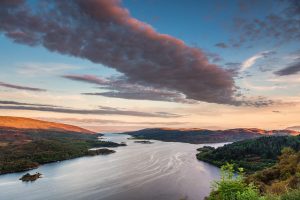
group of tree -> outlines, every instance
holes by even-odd
[[[300,150],[300,136],[269,136],[267,137],[263,137],[231,143],[218,148],[209,147],[205,147],[199,148],[199,152],[197,155],[198,159],[212,164],[220,167],[221,166],[227,163],[234,163],[236,168],[243,167],[247,173],[256,172],[254,171],[261,170],[272,166],[276,163],[278,156],[281,154],[281,150],[286,147],[289,147],[296,151]]]

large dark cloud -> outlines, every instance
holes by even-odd
[[[4,103],[0,103],[0,110],[29,110],[34,111],[53,112],[57,113],[76,114],[81,114],[102,115],[125,115],[129,116],[146,117],[152,117],[171,118],[180,117],[180,115],[164,112],[153,112],[155,113],[143,112],[139,111],[125,110],[108,107],[99,107],[99,109],[77,109],[60,107],[49,105],[49,106],[41,104],[32,104],[32,105],[24,103],[16,102],[12,102],[10,103],[14,105],[5,105],[9,103],[3,102]]]
[[[201,50],[187,46],[184,42],[168,35],[158,33],[148,25],[133,18],[126,9],[122,7],[119,0],[55,0],[51,1],[41,0],[36,3],[33,8],[32,4],[25,1],[0,2],[0,31],[16,42],[34,46],[42,45],[49,50],[82,58],[114,68],[125,75],[131,83],[183,93],[188,99],[225,104],[233,104],[235,88],[233,79],[230,73],[209,62],[206,56]]]
[[[17,85],[1,82],[0,81],[0,86],[8,88],[11,88],[19,90],[35,91],[38,92],[46,91],[45,89],[30,87]]]
[[[296,74],[300,72],[300,62],[296,62],[298,63],[291,64],[291,65],[284,68],[273,73],[277,74],[275,75],[284,76]]]

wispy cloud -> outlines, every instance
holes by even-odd
[[[79,69],[82,67],[67,64],[61,63],[42,63],[30,62],[26,62],[24,63],[20,63],[16,64],[17,69],[17,73],[28,76],[55,75],[61,74],[62,73],[66,71],[75,70]]]
[[[164,101],[172,102],[185,103],[196,103],[197,101],[190,100],[186,98],[184,94],[178,92],[160,89],[156,89],[152,87],[146,87],[142,85],[130,83],[125,77],[117,77],[107,78],[99,77],[92,75],[64,75],[63,77],[71,80],[89,83],[99,85],[101,89],[105,89],[110,91],[103,92],[83,93],[81,94],[88,95],[96,95],[114,98],[118,98],[138,100]]]
[[[285,76],[297,74],[300,72],[300,62],[295,62],[297,63],[294,63],[286,67],[275,72],[273,73],[279,76]]]
[[[289,126],[291,127],[288,127],[285,129],[292,130],[300,131],[300,126]]]
[[[223,48],[228,48],[228,45],[226,43],[222,42],[215,44],[216,47]]]
[[[243,83],[246,88],[253,90],[264,91],[268,91],[282,89],[286,88],[286,86],[282,86],[274,85],[270,86],[266,85],[254,85],[248,81],[247,80],[243,80]]]
[[[300,77],[296,75],[291,75],[289,76],[280,76],[272,78],[267,79],[266,81],[270,82],[279,83],[289,83],[293,84],[294,83],[298,85],[299,82],[300,84]],[[293,77],[290,76],[295,76]]]
[[[1,101],[0,104],[0,109],[3,110],[29,110],[33,111],[52,112],[58,113],[75,114],[81,114],[102,115],[125,115],[129,116],[146,117],[153,117],[170,118],[174,118],[179,117],[181,116],[176,114],[165,112],[153,112],[155,113],[136,111],[119,109],[110,107],[99,107],[99,109],[77,109],[61,107],[49,105],[39,104],[34,104],[24,103],[12,101]]]
[[[98,77],[94,75],[64,75],[61,77],[68,79],[76,81],[79,81],[89,83],[100,85],[109,85],[110,83],[110,81],[102,77]]]
[[[4,101],[0,100],[0,104],[7,105],[15,105],[30,106],[39,106],[54,107],[61,107],[59,106],[52,105],[46,104],[41,104],[27,103],[12,101]]]
[[[0,82],[0,86],[4,87],[9,88],[20,90],[25,90],[29,91],[42,92],[47,91],[44,89],[39,88],[24,86],[18,85],[2,82]]]
[[[250,68],[255,64],[258,59],[262,58],[266,58],[276,53],[275,51],[263,51],[265,52],[260,52],[245,60],[241,65],[240,72],[242,72]]]
[[[88,118],[89,119],[71,118],[54,118],[40,117],[42,118],[38,118],[38,119],[56,122],[59,122],[80,124],[93,126],[98,125],[108,124],[112,124],[135,125],[163,125],[167,126],[178,125],[184,125],[189,123],[187,122],[155,122],[151,121],[137,122],[133,122],[117,120],[96,119]]]

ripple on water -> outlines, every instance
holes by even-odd
[[[120,142],[125,141],[129,146],[115,148],[116,153],[105,156],[85,157],[41,166],[38,170],[34,170],[31,172],[40,171],[45,177],[31,184],[25,184],[17,180],[23,174],[11,174],[0,177],[0,199],[19,200],[19,199],[28,200],[45,200],[49,199],[54,200],[68,199],[77,200],[122,200],[126,199],[135,200],[148,200],[152,199],[167,200],[175,200],[188,195],[189,200],[196,200],[203,199],[209,192],[211,182],[219,177],[219,170],[211,165],[198,161],[195,159],[196,149],[202,145],[196,145],[180,143],[167,143],[156,141],[150,145],[135,143],[131,140],[126,140],[129,136],[125,135],[111,134],[106,134],[105,139]]]

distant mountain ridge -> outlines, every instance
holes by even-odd
[[[181,129],[159,128],[154,128],[152,129],[143,129],[138,131],[126,132],[123,134],[128,134],[137,139],[151,139],[164,141],[169,142],[183,142],[196,144],[226,142],[231,142],[255,138],[263,136],[271,136],[294,135],[298,135],[299,133],[298,131],[290,130],[265,130],[254,128],[242,128],[222,130],[193,129]]]
[[[95,132],[75,126],[60,123],[50,122],[39,120],[28,118],[20,117],[0,116],[0,127],[3,129],[7,128],[18,129],[23,129],[42,130],[57,131],[70,132],[74,132],[88,134],[94,134]]]

